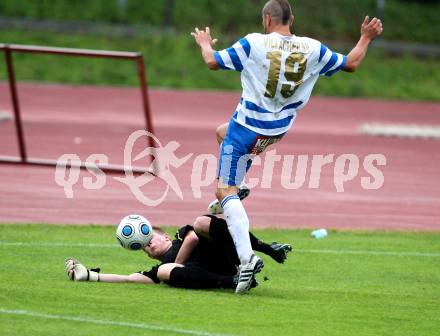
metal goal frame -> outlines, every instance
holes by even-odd
[[[0,44],[0,51],[4,52],[8,76],[8,81],[14,116],[14,121],[19,151],[19,157],[4,156],[0,156],[0,163],[19,164],[46,166],[51,167],[61,163],[54,160],[41,159],[37,158],[29,158],[27,154],[26,142],[21,115],[19,97],[13,59],[14,53],[46,54],[79,57],[88,57],[127,60],[136,62],[139,82],[139,87],[141,91],[142,103],[145,125],[145,129],[154,134],[154,131],[148,94],[147,87],[147,80],[145,72],[145,65],[142,53],[136,52],[130,52],[99,50],[51,47],[30,45],[8,44]],[[131,167],[126,167],[119,165],[97,165],[98,168],[105,172],[112,173],[121,173],[127,170],[137,173],[152,172],[146,169]],[[85,163],[73,162],[64,162],[65,166],[75,166],[83,169],[87,169]],[[155,143],[151,137],[148,137],[149,147],[155,147]]]

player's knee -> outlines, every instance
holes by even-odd
[[[221,190],[217,189],[215,193],[216,198],[220,201],[223,199],[223,194]]]
[[[216,196],[219,201],[222,201],[225,197],[236,194],[238,190],[238,188],[234,186],[230,186],[228,187],[218,187],[215,193]]]
[[[228,125],[228,122],[217,127],[216,131],[216,135],[218,143],[221,144],[223,141],[225,137]]]
[[[211,221],[211,218],[206,216],[199,216],[201,217],[197,217],[193,224],[194,229],[197,234],[199,234],[204,235],[209,234],[209,229]]]
[[[171,272],[175,267],[182,267],[184,266],[179,264],[173,263],[167,263],[169,264],[164,264],[159,267],[158,269],[157,276],[160,281],[169,281]]]
[[[221,201],[230,194],[228,192],[229,190],[229,188],[217,188],[215,194],[218,200]]]
[[[217,142],[220,144],[222,143],[223,139],[221,132],[221,126],[219,126],[218,128],[217,126],[216,133]]]

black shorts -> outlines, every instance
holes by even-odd
[[[229,275],[233,275],[237,273],[237,267],[240,263],[233,240],[230,234],[225,220],[211,215],[205,215],[211,218],[209,234],[211,239],[200,238],[199,243],[200,261],[203,268],[219,274]]]

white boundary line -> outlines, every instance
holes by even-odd
[[[106,325],[124,327],[167,332],[171,332],[179,334],[201,336],[227,336],[227,334],[221,334],[204,332],[189,330],[174,328],[160,326],[156,325],[141,323],[135,323],[121,322],[109,320],[100,320],[88,318],[48,314],[35,312],[24,310],[12,310],[0,308],[0,313],[2,314],[17,315],[34,317],[48,319],[62,320],[80,322],[102,325]]]
[[[397,256],[402,257],[400,256],[423,257],[440,257],[440,253],[420,252],[406,252],[384,251],[376,251],[354,250],[317,250],[311,249],[309,250],[296,250],[296,252],[312,253],[321,254],[343,254],[366,255],[370,255],[393,256]]]
[[[440,127],[432,125],[401,124],[372,123],[364,123],[360,128],[360,132],[364,134],[376,136],[395,136],[399,137],[420,138],[429,138],[440,139]]]
[[[0,111],[0,121],[8,121],[12,119],[12,114],[10,112],[4,111]]]
[[[81,247],[90,248],[119,248],[121,247],[117,243],[113,244],[106,244],[84,243],[60,243],[52,242],[54,243],[48,242],[43,243],[21,242],[10,242],[0,241],[0,246],[18,246],[41,247],[60,247],[73,248],[78,247],[83,248]]]
[[[412,251],[404,252],[391,251],[357,250],[342,250],[320,249],[295,249],[293,253],[304,253],[327,254],[342,254],[369,255],[395,256],[426,257],[440,257],[440,252],[416,252]],[[48,247],[80,248],[120,248],[119,244],[97,244],[89,243],[91,244],[79,243],[40,243],[18,242],[10,242],[0,241],[0,247],[5,246],[22,246],[47,248]]]

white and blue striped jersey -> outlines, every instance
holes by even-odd
[[[233,118],[240,124],[257,133],[270,136],[284,133],[291,127],[298,111],[307,104],[314,86],[319,76],[324,75],[331,76],[342,68],[346,62],[346,56],[331,51],[323,44],[311,38],[294,36],[284,36],[277,33],[266,34],[252,33],[241,39],[231,47],[214,53],[215,59],[221,69],[235,70],[241,72],[241,80],[243,91],[241,99]]]

